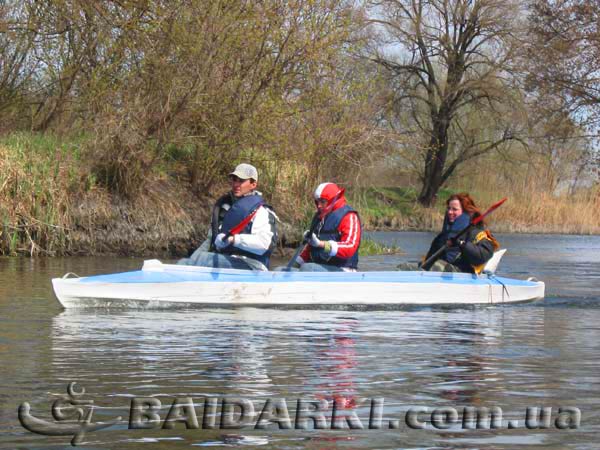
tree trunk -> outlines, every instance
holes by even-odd
[[[425,169],[422,188],[418,198],[419,203],[424,206],[429,207],[434,205],[439,190],[443,182],[443,172],[447,156],[448,148],[448,135],[449,119],[443,114],[434,118],[434,124],[433,131],[425,164]]]

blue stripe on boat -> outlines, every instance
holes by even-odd
[[[476,276],[471,274],[455,273],[403,272],[398,271],[378,272],[258,272],[249,271],[245,274],[233,273],[181,271],[138,271],[79,278],[80,283],[165,283],[188,282],[248,282],[252,283],[271,282],[315,282],[319,283],[336,282],[352,283],[359,282],[386,283],[442,283],[449,284],[486,285],[492,283],[510,286],[533,286],[537,283],[529,281],[499,277]]]

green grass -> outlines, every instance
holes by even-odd
[[[415,215],[415,207],[417,196],[417,191],[412,187],[370,187],[354,191],[349,197],[349,202],[360,214],[363,225],[368,229],[384,229],[394,228]]]
[[[371,239],[367,238],[361,241],[361,245],[359,251],[359,256],[368,256],[390,254],[397,254],[402,253],[402,250],[398,247],[394,245],[392,246],[386,246]]]
[[[390,217],[399,214],[410,214],[416,198],[416,191],[412,188],[408,187],[373,187],[356,191],[351,197],[351,202],[356,209],[360,210],[360,214],[365,218],[373,217],[378,218]]]
[[[18,132],[0,137],[0,217],[3,235],[0,239],[0,253],[7,254],[27,253],[34,254],[40,251],[52,254],[65,244],[65,228],[69,221],[68,209],[71,195],[79,191],[85,182],[81,169],[82,145],[85,140],[83,136],[64,138],[49,134]]]
[[[78,136],[69,136],[65,138],[56,135],[25,132],[15,132],[0,137],[0,144],[11,150],[17,155],[24,157],[30,156],[47,157],[68,156],[76,160],[81,160],[82,154],[82,148],[89,138],[83,134]]]
[[[77,208],[81,199],[103,200],[113,195],[99,180],[90,167],[94,160],[89,156],[91,137],[85,135],[65,136],[24,132],[14,132],[0,137],[0,254],[63,254],[73,247],[71,231],[77,229],[80,213]],[[440,226],[446,200],[451,193],[462,191],[457,187],[440,189],[434,209],[424,208],[418,205],[417,199],[419,186],[398,187],[368,187],[349,190],[348,201],[359,213],[365,229],[437,230]],[[260,189],[267,192],[266,197],[272,199],[280,216],[287,225],[290,243],[307,228],[314,213],[314,207],[310,195],[305,193],[309,177],[308,169],[298,163],[277,161],[263,164]],[[184,162],[193,157],[194,147],[184,144],[179,146],[172,144],[165,148],[161,159],[148,175],[149,183],[170,179],[175,193],[188,188],[186,173],[180,170]],[[360,252],[362,256],[395,253],[401,250],[396,247],[388,247],[364,238]],[[121,218],[107,214],[97,216],[99,223],[105,228],[107,219],[118,222]],[[155,199],[148,203],[150,211],[156,206],[157,215],[168,201],[168,197],[159,207]],[[490,199],[473,190],[482,207],[490,204]],[[86,226],[93,230],[98,224],[86,222]],[[159,183],[160,189],[152,192],[162,192],[164,185]],[[186,205],[196,206],[189,198]],[[205,229],[206,224],[198,224],[199,228]],[[172,226],[165,222],[165,229]]]

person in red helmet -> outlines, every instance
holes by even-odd
[[[358,252],[361,240],[361,223],[358,213],[347,204],[344,194],[344,190],[334,183],[327,182],[319,185],[314,193],[314,199],[317,210],[311,224],[310,229],[303,235],[307,244],[295,262],[300,265],[300,271],[356,271],[358,264]]]

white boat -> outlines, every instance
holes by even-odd
[[[362,272],[276,272],[223,269],[168,264],[164,264],[157,260],[145,261],[141,270],[114,274],[72,278],[67,275],[52,280],[55,293],[64,308],[85,307],[158,307],[177,305],[305,305],[309,306],[334,305],[440,305],[494,304],[530,301],[544,298],[545,283],[533,279],[523,280],[497,277],[491,273],[480,275],[460,273],[384,271]]]

